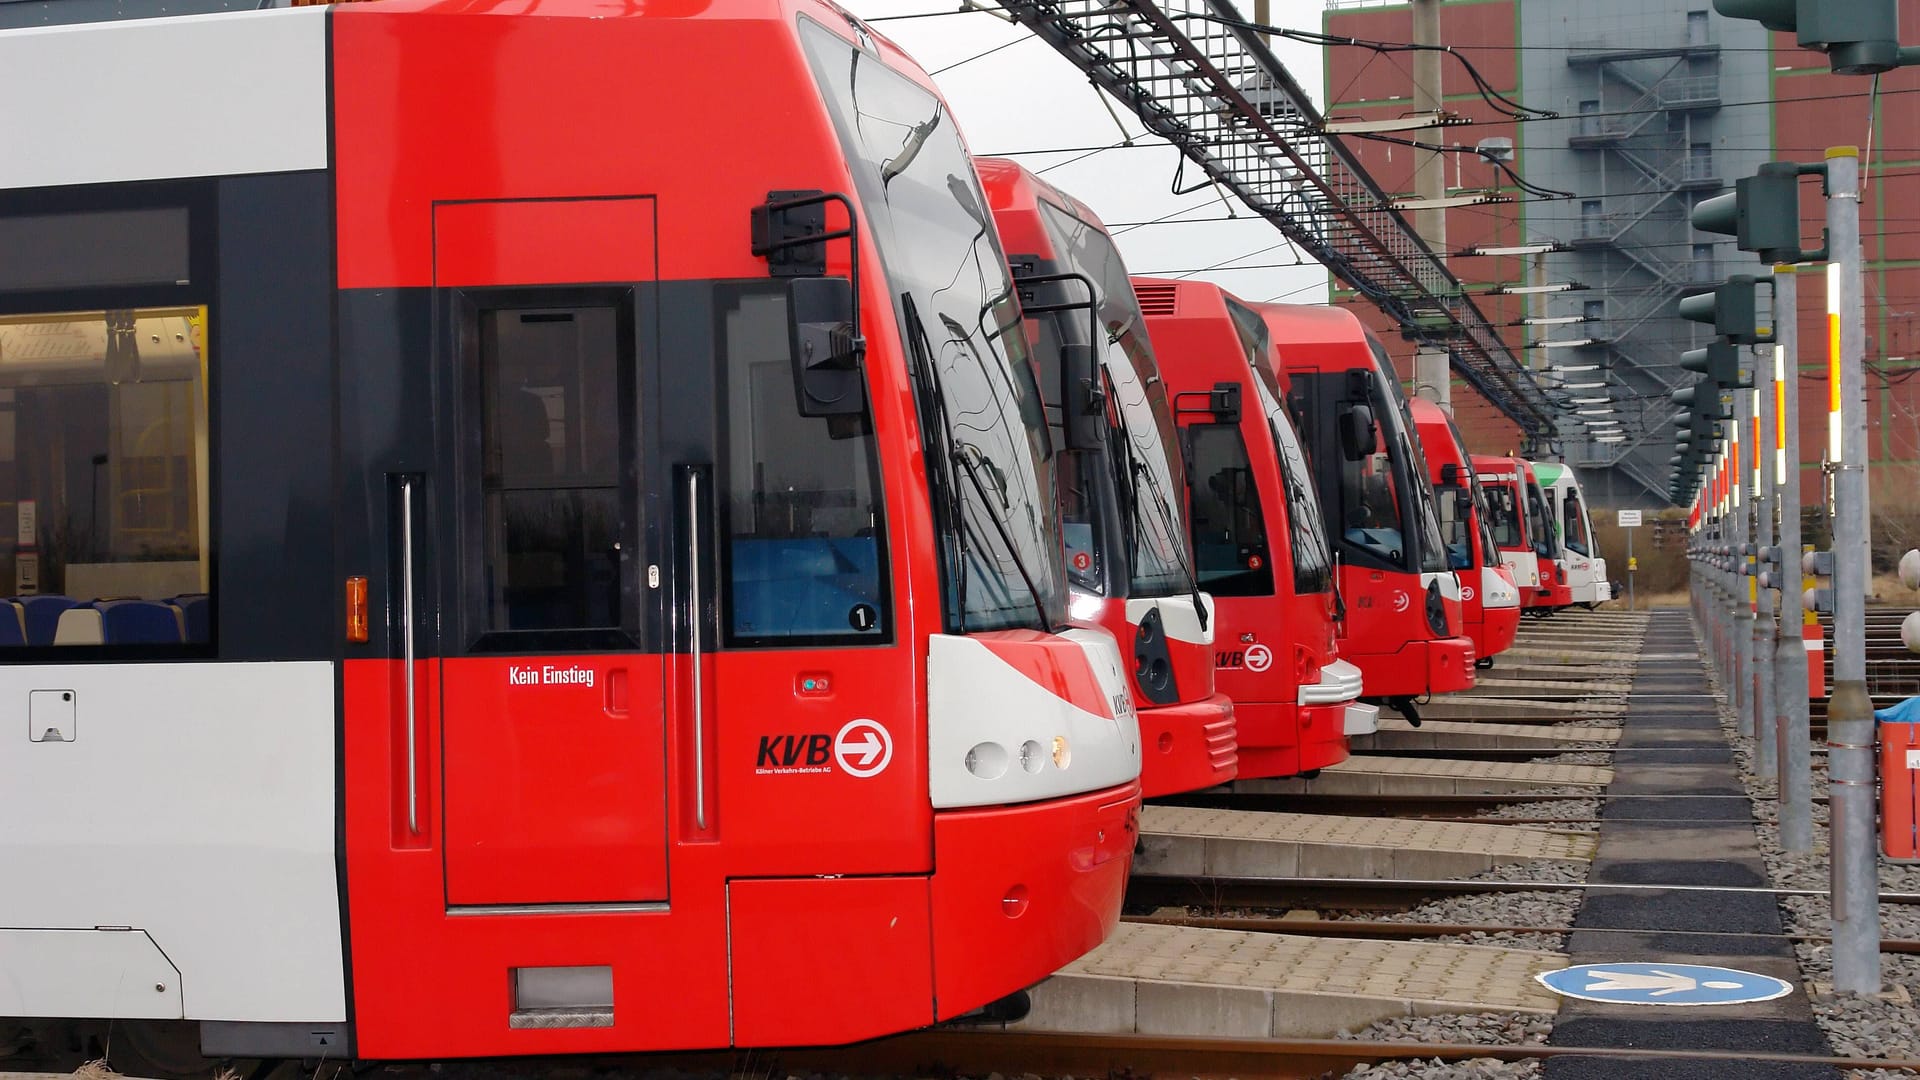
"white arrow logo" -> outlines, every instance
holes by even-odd
[[[869,719],[854,719],[844,725],[835,736],[834,751],[839,764],[849,775],[859,778],[871,777],[883,771],[890,763],[892,751],[891,737],[884,727]]]
[[[1646,974],[1593,970],[1588,976],[1596,980],[1585,988],[1587,992],[1622,991],[1650,991],[1649,996],[1656,997],[1693,990],[1701,986],[1711,989],[1738,989],[1742,984],[1730,981],[1712,980],[1701,983],[1689,976],[1654,969]]]

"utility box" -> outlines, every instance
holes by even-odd
[[[1920,862],[1920,722],[1882,722],[1877,725],[1880,737],[1882,790],[1881,816],[1884,854],[1889,861]]]

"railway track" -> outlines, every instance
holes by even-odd
[[[646,1067],[758,1076],[811,1072],[829,1075],[904,1076],[1019,1074],[1050,1076],[1116,1076],[1234,1077],[1243,1080],[1305,1080],[1342,1075],[1354,1067],[1397,1061],[1540,1060],[1575,1058],[1644,1063],[1649,1075],[1659,1075],[1661,1065],[1714,1069],[1718,1075],[1737,1076],[1742,1066],[1779,1062],[1814,1069],[1920,1068],[1920,1058],[1882,1059],[1757,1052],[1589,1048],[1542,1045],[1491,1045],[1333,1039],[1245,1039],[1116,1034],[1013,1032],[946,1028],[913,1033],[844,1048],[648,1058]]]

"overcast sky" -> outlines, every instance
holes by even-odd
[[[974,154],[981,156],[1022,152],[1016,159],[1091,206],[1110,227],[1132,274],[1182,274],[1213,281],[1248,300],[1326,301],[1327,275],[1317,264],[1294,265],[1300,258],[1274,227],[1232,199],[1239,220],[1206,221],[1228,215],[1219,190],[1210,185],[1184,197],[1170,190],[1181,155],[1158,138],[1145,135],[1139,120],[1093,88],[1076,68],[1025,29],[983,12],[902,19],[895,16],[955,12],[962,0],[842,0],[845,5],[909,51],[940,85]],[[1273,49],[1299,83],[1318,100],[1324,84],[1320,48],[1275,38]],[[1282,26],[1319,31],[1322,0],[1273,0],[1272,19]],[[1103,103],[1109,104],[1137,146],[1087,152],[1122,141],[1123,131]],[[1196,221],[1125,227],[1163,217]],[[1190,188],[1203,173],[1189,165],[1183,182]]]

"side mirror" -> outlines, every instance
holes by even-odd
[[[1106,404],[1099,371],[1098,351],[1090,344],[1070,343],[1061,345],[1061,370],[1063,383],[1062,412],[1066,448],[1070,450],[1092,450],[1104,445]]]
[[[1223,381],[1215,383],[1210,393],[1208,407],[1216,423],[1237,424],[1241,418],[1241,385],[1235,382]]]
[[[1463,487],[1451,488],[1451,494],[1454,501],[1454,516],[1461,522],[1469,522],[1474,506],[1471,489]]]
[[[1364,459],[1374,450],[1377,437],[1377,430],[1372,410],[1367,404],[1352,403],[1343,407],[1337,418],[1337,433],[1342,454],[1347,461],[1358,461]]]
[[[1446,463],[1441,466],[1440,475],[1440,486],[1449,488],[1462,487],[1461,478],[1461,467],[1456,463]]]
[[[788,283],[788,313],[791,363],[800,414],[811,417],[861,416],[867,411],[861,369],[866,344],[854,322],[854,297],[851,284],[846,278],[824,277],[792,278]]]

